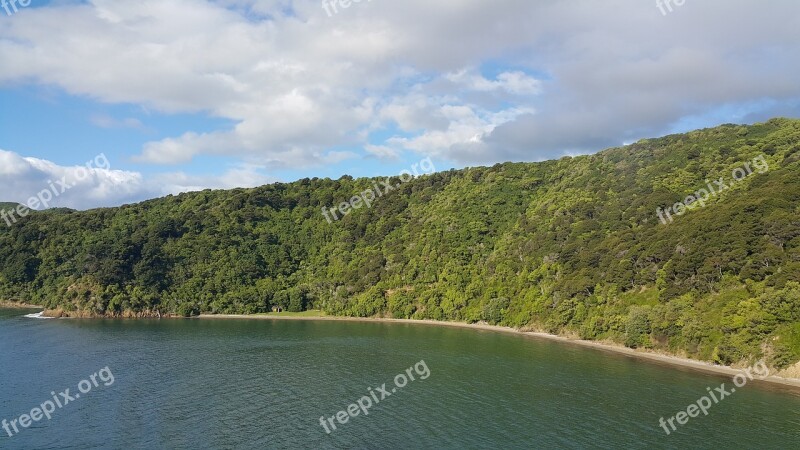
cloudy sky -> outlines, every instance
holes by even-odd
[[[308,177],[393,175],[430,156],[439,170],[507,161],[535,161],[591,152],[649,137],[725,123],[752,123],[776,116],[800,117],[800,4],[795,0],[686,0],[682,6],[649,0],[367,0],[344,7],[336,0],[32,0],[30,6],[0,12],[0,201],[24,202],[56,180],[68,177],[72,187],[51,203],[80,209],[120,204],[189,190],[253,186]],[[76,179],[75,172],[90,164],[89,175]]]

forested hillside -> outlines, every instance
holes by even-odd
[[[0,211],[4,211],[5,210],[10,211],[16,209],[18,205],[17,203],[9,202],[0,202]]]
[[[632,347],[657,348],[726,364],[763,356],[780,368],[800,359],[800,120],[776,119],[752,126],[731,125],[649,140],[592,155],[538,163],[512,163],[444,172],[418,178],[375,200],[374,204],[329,224],[321,211],[372,187],[373,179],[309,179],[248,189],[189,193],[121,207],[80,212],[60,210],[34,213],[10,227],[0,226],[0,299],[33,303],[74,314],[127,315],[267,312],[276,305],[288,310],[323,309],[330,314],[486,322],[617,341]],[[751,175],[665,225],[659,219],[656,208],[667,208],[721,177],[730,180],[732,171],[763,155],[770,170]]]

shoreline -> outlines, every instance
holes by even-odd
[[[677,369],[681,369],[713,375],[732,377],[742,372],[742,369],[738,369],[728,366],[721,366],[706,362],[671,355],[632,349],[621,345],[602,342],[577,339],[542,332],[530,331],[523,331],[508,327],[483,324],[470,324],[462,322],[450,322],[409,319],[369,318],[340,317],[336,316],[281,316],[259,315],[214,315],[202,314],[196,318],[207,320],[258,320],[325,321],[409,324],[468,329],[504,333],[535,339],[539,339],[579,346],[626,356]],[[770,375],[762,379],[756,378],[747,382],[767,386],[780,387],[800,394],[800,378],[790,378],[774,375]]]
[[[409,324],[467,329],[510,334],[528,338],[559,342],[628,357],[674,369],[703,373],[720,377],[733,377],[744,370],[728,366],[715,365],[711,363],[663,353],[629,348],[619,344],[609,342],[584,340],[537,331],[525,331],[509,327],[492,325],[483,323],[471,324],[463,322],[453,322],[411,319],[375,318],[366,318],[335,316],[300,316],[261,314],[247,315],[225,314],[202,314],[193,318],[204,320],[265,320],[288,321],[324,321]],[[778,388],[789,391],[796,395],[800,394],[800,378],[770,375],[762,379],[756,378],[748,382],[767,387]],[[41,306],[16,303],[0,300],[0,307],[12,309],[40,309],[47,315],[49,311]],[[102,317],[57,315],[53,318],[76,319],[94,319],[98,318],[117,319],[157,319],[157,317]],[[164,315],[163,319],[184,319],[184,318]],[[800,368],[800,362],[793,367]]]
[[[0,300],[0,308],[15,309],[40,309],[44,310],[45,308],[39,305],[33,305],[21,303],[12,302],[4,300]]]

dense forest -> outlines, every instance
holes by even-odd
[[[321,208],[336,205],[373,186],[372,179],[308,179],[248,189],[188,193],[120,207],[78,212],[64,209],[34,212],[9,228],[0,222],[0,299],[37,304],[67,314],[126,316],[134,315],[269,312],[275,305],[289,311],[318,309],[334,315],[394,317],[492,323],[617,342],[636,348],[651,348],[727,364],[765,357],[775,367],[786,367],[800,359],[800,120],[777,119],[751,126],[728,125],[640,142],[590,155],[537,163],[510,163],[442,172],[417,178],[376,199],[371,208],[361,208],[329,224]],[[730,187],[664,225],[655,211],[670,207],[723,176]],[[731,184],[732,171],[762,157],[770,168]]]

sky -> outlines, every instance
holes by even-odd
[[[359,2],[343,0],[21,0],[0,0],[0,201],[27,202],[45,189],[55,193],[45,206],[84,209],[118,205],[187,191],[255,186],[304,178],[396,175],[428,157],[438,170],[516,161],[538,161],[589,153],[651,137],[728,123],[755,123],[774,117],[800,117],[800,2],[793,0],[363,0]]]

